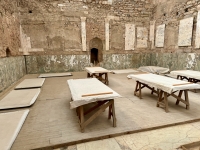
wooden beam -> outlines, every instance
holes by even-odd
[[[97,93],[87,94],[82,95],[82,97],[92,96],[101,95],[109,94],[113,94],[113,92],[105,92],[101,93]]]

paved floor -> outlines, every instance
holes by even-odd
[[[125,135],[107,139],[89,142],[84,143],[55,149],[53,150],[175,150],[182,145],[189,143],[195,142],[200,140],[200,122],[196,122],[194,123],[193,123],[164,128],[155,130],[137,133]],[[200,149],[200,145],[194,148],[189,150],[198,150]],[[183,150],[180,147],[179,150]]]
[[[118,136],[124,134],[131,133],[143,134],[138,132],[155,129],[200,120],[200,110],[199,93],[189,92],[190,104],[190,110],[186,110],[184,105],[180,104],[179,106],[175,105],[175,98],[169,98],[169,113],[167,113],[161,108],[156,107],[157,96],[151,95],[149,89],[144,89],[143,94],[143,99],[134,96],[133,93],[135,86],[135,80],[129,80],[125,77],[129,74],[109,74],[109,86],[124,97],[115,100],[115,105],[117,120],[117,127],[113,129],[111,121],[107,119],[107,110],[85,129],[85,133],[81,133],[76,114],[74,109],[69,109],[69,104],[71,96],[66,80],[72,78],[86,78],[86,72],[76,72],[70,77],[58,77],[46,79],[36,103],[30,108],[30,112],[21,130],[12,147],[13,150],[24,150],[51,146],[55,145],[63,147],[66,143],[71,145],[104,138],[115,137],[107,140],[100,141],[98,145],[94,143],[95,147],[99,145],[105,146],[104,142],[109,143],[116,142],[118,148],[122,148],[124,143],[125,149],[134,149],[134,146],[143,148],[145,145],[141,139],[144,139],[136,137],[134,139],[135,134],[130,135]],[[76,146],[72,146],[72,148],[86,147],[87,143],[83,144],[80,144]],[[32,78],[37,77],[37,75],[27,75],[23,78]],[[155,135],[159,144],[160,137]],[[146,134],[149,134],[158,131],[154,130]],[[137,146],[137,143],[141,143],[141,146]],[[125,139],[129,137],[134,140]],[[90,142],[89,147],[94,142]],[[164,137],[166,134],[160,134]],[[111,147],[116,145],[110,144]],[[138,141],[135,145],[134,141]]]

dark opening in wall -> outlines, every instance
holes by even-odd
[[[91,51],[91,63],[95,64],[94,65],[98,64],[99,60],[98,62],[98,49],[94,48],[92,48]]]
[[[6,50],[6,57],[10,57],[11,55],[10,49],[7,47]]]
[[[177,17],[179,14],[179,12],[176,12]]]
[[[188,12],[188,8],[187,9],[186,7],[185,12]]]
[[[163,16],[166,16],[166,13],[164,13]]]
[[[32,10],[29,10],[29,13],[32,13]]]

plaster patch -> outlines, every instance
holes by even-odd
[[[189,53],[186,60],[187,64],[186,63],[186,68],[189,69],[194,68],[197,62],[196,59],[196,54],[194,53]]]

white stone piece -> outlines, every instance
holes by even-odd
[[[0,109],[5,109],[16,108],[27,107],[32,105],[36,100],[41,90],[39,89],[41,88],[35,88],[37,89],[32,89],[18,90],[14,90],[12,91],[1,100],[0,101]]]
[[[181,90],[196,89],[200,89],[200,85],[195,83],[192,83],[188,84],[189,82],[172,78],[171,78],[164,76],[159,75],[150,73],[145,73],[147,74],[131,74],[127,76],[127,78],[131,78],[148,85],[148,86],[153,87],[157,89],[160,89],[170,94],[175,91]],[[177,86],[175,86],[173,85],[176,84],[181,84]]]
[[[125,50],[134,50],[135,42],[135,25],[133,24],[125,24]]]
[[[197,19],[196,30],[195,44],[195,48],[200,48],[200,11],[198,11]]]
[[[1,150],[10,150],[10,149],[18,134],[29,112],[29,110],[22,110],[20,111],[11,112],[5,113],[0,113],[0,146]]]
[[[180,20],[179,30],[178,45],[179,46],[191,46],[192,38],[193,22],[193,17],[189,17],[191,18],[188,18]]]
[[[44,78],[57,77],[69,76],[73,76],[72,75],[71,73],[49,73],[45,74],[41,74],[37,77],[40,78]]]
[[[197,63],[198,59],[197,61],[198,57],[197,55],[199,54],[193,53],[188,53],[187,55],[186,64],[186,68],[189,69],[194,68]]]
[[[108,0],[108,4],[112,5],[113,1],[112,0]]]
[[[156,33],[156,41],[155,46],[158,47],[164,47],[164,40],[165,28],[165,24],[164,24],[157,26]]]
[[[109,20],[107,17],[105,20],[105,35],[106,39],[105,40],[106,44],[105,42],[106,46],[105,45],[107,51],[108,49],[109,51]]]
[[[97,79],[95,78],[89,78],[85,79],[71,79],[67,81],[71,92],[73,102],[72,100],[70,103],[70,107],[71,109],[74,108],[87,104],[98,101],[101,101],[121,97],[118,93],[113,90]],[[107,92],[112,92],[112,94],[94,95],[92,96],[82,97],[82,95],[89,94],[104,93]]]
[[[169,72],[169,68],[167,68],[156,66],[142,66],[137,69],[144,72],[147,72],[157,74],[164,74]]]
[[[37,78],[33,79],[25,79],[19,84],[14,88],[16,89],[20,89],[33,88],[37,88],[42,87],[43,83],[44,83],[45,79]]]
[[[110,71],[101,67],[85,67],[85,70],[89,73],[100,73],[98,72],[102,73],[106,73],[110,72]]]
[[[148,33],[148,32],[147,28],[143,27],[137,27],[137,48],[147,48]]]
[[[86,17],[81,17],[81,30],[82,44],[82,51],[86,51],[86,24],[85,20],[86,22]]]
[[[111,70],[111,73],[115,74],[128,73],[134,73],[139,71],[132,69],[125,69],[123,70]]]
[[[154,47],[154,43],[155,45],[154,41],[154,37],[155,27],[155,21],[150,21],[150,34],[149,39],[151,42],[151,47],[153,50]]]

